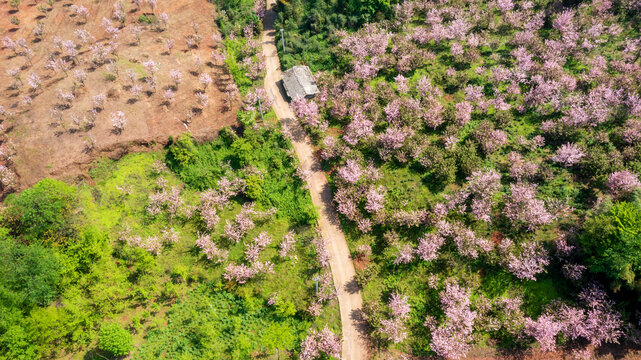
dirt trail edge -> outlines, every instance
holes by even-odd
[[[365,330],[366,326],[362,318],[362,299],[355,277],[355,270],[349,252],[345,237],[341,229],[338,216],[332,204],[332,194],[327,180],[318,160],[314,155],[314,151],[309,138],[302,127],[297,121],[286,100],[282,86],[279,82],[281,78],[280,64],[275,43],[275,33],[273,26],[276,15],[274,8],[275,0],[267,0],[268,9],[264,18],[264,30],[262,36],[262,43],[266,64],[265,89],[274,99],[273,107],[277,116],[285,129],[292,135],[293,146],[303,168],[311,173],[308,181],[313,203],[320,210],[319,219],[320,232],[326,241],[327,247],[331,255],[330,265],[338,296],[342,326],[342,360],[359,360],[368,358],[368,349]]]

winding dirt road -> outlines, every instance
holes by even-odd
[[[330,266],[337,291],[342,325],[342,334],[343,338],[341,359],[346,360],[359,360],[368,358],[368,349],[365,331],[366,327],[362,317],[362,298],[355,279],[355,272],[344,234],[341,229],[338,215],[332,204],[332,193],[324,173],[321,168],[319,161],[314,157],[314,150],[310,140],[301,126],[297,121],[285,98],[284,91],[279,82],[281,78],[280,64],[275,43],[275,31],[273,26],[276,15],[274,8],[276,0],[267,0],[268,9],[264,18],[264,30],[262,36],[262,44],[266,65],[265,90],[274,97],[273,108],[282,125],[292,136],[293,146],[303,168],[308,171],[311,175],[308,181],[313,203],[320,211],[319,218],[319,225],[321,233],[327,244],[327,248],[331,255]]]

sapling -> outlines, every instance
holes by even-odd
[[[103,109],[105,101],[106,101],[106,97],[104,93],[100,93],[92,97],[93,108],[96,109]]]
[[[133,36],[135,40],[135,44],[138,45],[140,45],[141,39],[141,31],[142,31],[141,27],[132,23],[130,26],[130,31]]]
[[[157,0],[146,0],[146,1],[150,8],[152,13],[154,12],[157,7]]]
[[[172,49],[174,48],[175,44],[175,43],[174,39],[165,39],[164,42],[165,48],[167,49],[167,53],[170,54]]]
[[[32,32],[32,33],[37,39],[41,39],[41,38],[44,33],[44,23],[38,21],[35,26]]]
[[[202,88],[205,89],[212,83],[212,79],[211,76],[205,73],[203,73],[199,76],[199,80],[200,84],[204,87]]]
[[[172,104],[174,102],[175,98],[175,94],[173,90],[171,89],[167,89],[163,95],[164,102],[168,104]]]
[[[125,73],[125,74],[127,78],[130,82],[132,86],[134,85],[138,77],[138,76],[135,70],[131,69],[128,69]]]
[[[174,87],[175,89],[179,86],[178,85],[182,83],[182,74],[179,70],[175,69],[171,69],[170,72],[170,76],[172,80],[174,83]]]
[[[203,108],[207,106],[209,102],[209,98],[207,94],[199,92],[194,96],[196,96],[198,104]]]
[[[31,73],[27,79],[29,85],[32,90],[33,91],[37,90],[41,85],[41,81],[38,75],[34,73]]]
[[[74,76],[75,81],[83,86],[85,85],[85,82],[87,78],[87,72],[81,69],[76,69],[78,70],[74,70],[73,76]]]
[[[126,124],[126,120],[124,112],[120,111],[115,111],[117,112],[111,113],[111,118],[112,124],[114,131],[115,132],[119,134],[123,131]]]
[[[87,8],[83,6],[78,6],[74,4],[74,5],[70,6],[75,15],[83,19],[83,22],[86,23],[89,16],[89,12]]]

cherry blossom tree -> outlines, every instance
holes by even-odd
[[[159,70],[158,65],[153,59],[149,59],[149,60],[142,63],[146,70],[150,75],[150,77],[154,77],[158,70]]]
[[[295,114],[302,122],[308,126],[315,128],[324,125],[321,121],[319,112],[317,104],[313,100],[309,100],[304,98],[294,99],[290,104]]]
[[[610,174],[606,182],[606,186],[610,192],[616,197],[621,197],[626,195],[637,189],[641,188],[641,183],[637,175],[633,173],[628,170],[622,170]]]
[[[71,7],[71,9],[75,15],[76,16],[80,18],[82,18],[83,22],[86,23],[89,16],[89,10],[85,7],[81,5],[80,6],[73,4]]]
[[[15,173],[6,166],[1,164],[0,165],[0,183],[5,189],[14,185],[16,180],[16,178]]]
[[[264,113],[268,111],[273,104],[273,100],[271,96],[267,92],[264,88],[258,86],[257,88],[250,90],[245,97],[244,106],[245,110],[250,111],[261,111]],[[259,98],[260,100],[260,108],[259,105]]]
[[[173,90],[171,89],[167,89],[163,94],[163,99],[166,104],[171,104],[174,102],[175,98],[175,94]]]
[[[115,111],[117,112],[111,113],[111,120],[114,131],[115,132],[119,134],[123,131],[126,124],[126,120],[124,112],[120,111]]]
[[[456,113],[455,116],[458,125],[463,126],[467,124],[470,121],[473,108],[472,104],[466,101],[455,104]]]
[[[542,225],[550,224],[554,218],[546,209],[543,201],[537,198],[536,185],[521,183],[520,184],[510,184],[510,193],[507,197],[504,210],[504,215],[509,219],[516,222],[526,224],[528,229],[532,230]]]
[[[283,240],[281,242],[279,246],[280,248],[279,254],[282,258],[286,258],[290,252],[294,250],[296,242],[296,234],[292,231],[290,231],[283,236]]]
[[[228,255],[228,251],[223,249],[219,249],[216,245],[211,239],[209,235],[200,235],[196,241],[196,246],[206,255],[207,259],[213,261],[217,263],[221,263],[227,260]]]
[[[81,69],[76,69],[75,71],[74,69],[73,76],[75,81],[81,85],[79,86],[84,86],[87,78],[87,72]]]
[[[129,28],[130,32],[134,38],[135,42],[134,42],[136,45],[140,45],[141,39],[142,28],[141,27],[137,25],[132,23]]]
[[[581,148],[575,144],[567,143],[558,148],[554,155],[550,159],[561,164],[566,167],[569,167],[578,163],[585,155]]]
[[[175,40],[170,38],[169,39],[165,39],[163,43],[167,51],[167,54],[170,54],[172,49],[175,47]]]
[[[553,351],[556,347],[556,340],[558,333],[563,329],[563,324],[556,320],[552,317],[547,315],[542,315],[535,321],[531,319],[526,319],[525,328],[525,333],[530,336],[534,337],[536,341],[540,344],[542,351]]]
[[[33,73],[32,73],[28,76],[27,81],[27,82],[32,91],[34,91],[41,87],[41,82],[40,78],[37,74]]]
[[[394,265],[405,264],[409,264],[414,260],[415,250],[411,245],[407,244],[398,244],[397,247],[398,251],[395,259],[393,262]]]
[[[200,74],[199,79],[200,84],[204,87],[202,88],[205,89],[212,83],[212,79],[210,75],[205,73],[201,73],[203,74]]]
[[[171,69],[169,73],[172,80],[174,84],[174,89],[178,89],[178,85],[182,83],[182,74],[179,70],[175,69]]]
[[[399,343],[405,340],[408,334],[405,323],[409,317],[409,314],[411,310],[410,306],[407,301],[407,296],[401,295],[396,291],[392,293],[388,302],[388,306],[391,312],[391,319],[383,319],[381,322],[381,326],[379,330],[382,334],[390,339],[394,343]]]
[[[325,327],[320,332],[310,328],[306,337],[301,344],[301,351],[298,357],[302,360],[312,360],[320,358],[324,354],[331,357],[340,358],[341,348],[341,342],[338,336],[331,332],[331,331],[326,324]]]
[[[126,14],[124,10],[124,6],[123,3],[118,1],[118,2],[114,3],[113,7],[113,11],[112,15],[113,19],[117,20],[118,21],[123,25],[126,19]]]
[[[41,39],[44,34],[44,23],[42,22],[37,22],[33,30],[32,29],[32,33],[36,39]]]
[[[197,101],[197,102],[202,108],[206,107],[209,103],[209,98],[207,94],[200,92],[199,92],[195,94]]]
[[[477,316],[477,312],[470,310],[470,290],[462,288],[455,282],[448,281],[444,290],[439,293],[440,300],[445,316],[445,322],[437,327],[431,322],[425,321],[432,333],[432,339],[430,343],[431,348],[440,356],[450,359],[459,359],[465,357],[469,351],[472,340],[472,333],[474,322]]]
[[[348,159],[343,166],[338,169],[337,173],[340,178],[346,182],[350,184],[354,184],[358,182],[363,174],[363,170],[361,166],[357,161],[352,159]]]
[[[330,254],[327,249],[325,240],[321,237],[317,237],[312,240],[312,244],[315,250],[318,263],[321,267],[328,267],[330,259]]]
[[[438,258],[438,252],[441,247],[445,242],[445,238],[437,234],[430,233],[432,234],[426,234],[419,238],[419,243],[416,250],[416,253],[419,258],[425,261],[430,261],[434,260]]]
[[[366,196],[366,200],[365,209],[370,213],[377,213],[385,208],[385,195],[386,189],[382,185],[377,187],[371,187],[368,191]]]
[[[103,92],[92,97],[93,108],[96,109],[102,109],[104,106],[106,100],[106,96]]]
[[[547,252],[541,245],[534,242],[524,242],[520,247],[519,253],[515,255],[513,250],[508,253],[504,261],[508,270],[520,279],[531,280],[536,280],[536,275],[546,271],[545,267],[549,264],[549,258]],[[510,247],[508,242],[505,238],[502,245],[504,249],[509,251]]]
[[[164,31],[168,28],[170,19],[169,20],[169,15],[163,12],[164,13],[159,13],[156,18],[155,29],[156,31],[160,31],[160,32]]]

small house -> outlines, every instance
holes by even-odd
[[[308,66],[300,65],[291,68],[282,73],[283,86],[290,99],[307,98],[313,98],[319,91],[312,74]]]

